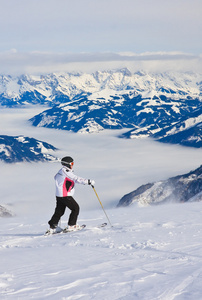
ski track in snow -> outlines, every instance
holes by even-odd
[[[201,283],[202,271],[201,237],[202,227],[198,210],[201,214],[201,203],[164,205],[157,207],[140,208],[136,207],[112,209],[108,212],[113,224],[113,229],[109,226],[102,228],[95,228],[94,226],[105,221],[99,211],[94,211],[94,220],[90,219],[89,212],[84,212],[80,223],[87,223],[87,228],[82,231],[51,236],[43,236],[47,224],[40,225],[34,219],[29,225],[25,219],[23,224],[17,217],[13,219],[13,223],[1,220],[0,248],[1,256],[0,294],[0,299],[111,299],[152,299],[167,300],[202,299]]]

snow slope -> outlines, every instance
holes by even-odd
[[[100,210],[81,213],[80,223],[87,223],[87,228],[81,232],[44,237],[43,234],[46,224],[40,222],[37,218],[14,218],[8,222],[0,219],[1,234],[0,247],[1,257],[0,292],[1,299],[81,299],[132,300],[136,299],[153,300],[167,300],[202,299],[201,281],[202,271],[202,261],[201,250],[202,242],[201,203],[194,203],[190,204],[177,204],[154,207],[141,208],[134,206],[127,208],[112,209],[107,211],[114,228],[109,226],[99,230],[94,226],[106,220]]]

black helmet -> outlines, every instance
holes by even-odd
[[[73,157],[72,159],[70,156],[65,156],[67,157],[63,157],[61,161],[61,163],[64,167],[65,166],[69,168],[73,168],[72,167],[74,163]]]

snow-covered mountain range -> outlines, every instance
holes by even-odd
[[[52,152],[57,150],[55,147],[45,142],[37,140],[36,139],[22,136],[16,136],[0,135],[0,160],[1,160],[8,163],[20,162],[25,161],[29,162],[36,161],[34,162],[41,161],[54,161],[58,159],[52,154]]]
[[[149,183],[141,186],[134,191],[128,194],[123,196],[118,203],[118,207],[131,205],[132,203],[137,202],[141,205],[158,204],[173,202],[202,201],[202,165],[195,170],[185,174],[170,178],[166,180],[153,183]]]
[[[164,123],[166,119],[162,120],[158,120],[161,122],[141,127],[137,127],[123,134],[122,137],[129,138],[136,138],[151,137],[158,141],[166,143],[179,144],[186,146],[190,146],[198,148],[202,147],[202,108],[199,102],[199,108],[194,110],[190,112],[186,115],[181,116],[181,118],[179,114],[179,119],[175,115],[176,121],[171,123],[171,125],[167,124],[168,125],[158,124],[162,122]]]
[[[25,75],[17,77],[5,76],[1,76],[0,81],[0,104],[6,106],[12,106],[26,104],[36,104],[49,105],[50,108],[35,116],[30,120],[34,126],[38,126],[68,130],[76,132],[98,132],[104,129],[114,129],[127,128],[131,130],[123,136],[127,138],[141,138],[150,136],[162,142],[177,143],[194,147],[201,147],[202,139],[202,78],[201,74],[191,73],[156,73],[137,72],[132,74],[128,69],[121,69],[121,70],[97,72],[91,74],[81,73],[72,74],[64,73],[57,73],[40,76],[32,76]]]
[[[172,96],[173,101],[182,98],[201,98],[202,84],[201,74],[191,73],[173,73],[169,72],[165,73],[152,73],[140,72],[132,73],[127,69],[120,69],[122,70],[100,71],[91,74],[83,73],[56,73],[45,75],[34,76],[30,75],[12,76],[0,75],[0,99],[1,105],[11,106],[13,105],[30,103],[37,104],[35,103],[43,104],[48,103],[52,106],[59,103],[71,101],[78,99],[81,94],[93,95],[88,99],[95,99],[104,98],[110,102],[110,96],[119,96],[119,93],[124,94],[130,91],[134,91],[146,99],[152,99],[161,95]]]

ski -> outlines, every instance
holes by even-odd
[[[107,223],[103,223],[96,226],[90,227],[87,228],[92,229],[99,229],[104,227],[107,226]]]
[[[103,223],[100,225],[98,225],[98,229],[100,226],[101,228],[107,226],[107,223]]]
[[[73,230],[68,230],[68,228],[63,229],[59,227],[57,229],[55,232],[51,232],[51,231],[49,228],[44,235],[46,236],[58,234],[69,233],[73,233],[84,229],[85,227],[86,229],[86,225],[84,224],[82,225],[81,225],[79,229]],[[95,228],[102,228],[108,225],[106,224],[108,223],[103,223],[94,227],[92,227],[92,229]]]
[[[57,228],[55,232],[52,232],[51,229],[48,229],[45,233],[44,235],[46,236],[51,235],[66,233],[74,232],[79,231],[85,228],[87,226],[84,224],[82,225],[81,225],[79,229],[72,230],[68,230],[68,228],[63,229],[59,227]]]
[[[44,236],[46,236],[58,234],[63,232],[63,229],[59,227],[58,226],[57,231],[53,232],[51,231],[53,230],[49,229],[45,232]]]
[[[73,230],[69,230],[68,228],[63,229],[62,232],[63,233],[70,233],[74,232],[79,231],[85,228],[87,226],[84,224],[82,225],[78,228],[74,230],[73,228]]]

